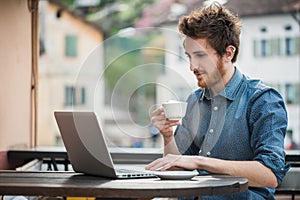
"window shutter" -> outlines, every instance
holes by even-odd
[[[257,52],[258,48],[257,40],[253,40],[253,55],[254,57],[258,57],[258,50]]]
[[[75,35],[66,35],[65,40],[65,55],[68,57],[73,57],[77,56],[77,36]]]
[[[81,90],[81,103],[83,106],[86,102],[86,91],[84,87],[82,87]]]
[[[271,46],[271,55],[280,55],[280,39],[278,38],[274,38],[270,40]]]
[[[298,55],[300,51],[299,52],[300,40],[299,42],[300,38],[299,37],[295,37],[294,40],[294,54],[297,55]]]

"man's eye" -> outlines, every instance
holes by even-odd
[[[206,54],[196,54],[197,57],[202,57],[206,56]]]

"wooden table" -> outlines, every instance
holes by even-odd
[[[60,196],[65,197],[69,196],[84,197],[113,198],[127,198],[125,199],[136,198],[140,199],[143,198],[166,197],[181,197],[221,195],[242,192],[248,189],[248,180],[242,177],[236,177],[224,175],[215,175],[199,176],[195,177],[191,180],[161,180],[157,178],[114,180],[93,176],[89,176],[72,172],[43,172],[39,171],[35,172],[9,171],[0,171],[0,195],[18,195],[41,196]]]

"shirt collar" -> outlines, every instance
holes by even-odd
[[[225,87],[218,95],[222,96],[230,100],[234,100],[235,96],[236,98],[237,92],[236,93],[238,86],[242,80],[243,78],[243,76],[241,72],[235,67],[235,71],[233,76],[229,82]],[[207,89],[203,89],[203,92],[200,99],[202,100],[204,97],[209,100],[213,99],[212,98],[211,94],[210,96],[210,91]]]

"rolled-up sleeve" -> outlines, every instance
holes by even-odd
[[[266,91],[261,91],[256,94],[252,101],[253,105],[251,106],[249,124],[251,134],[251,145],[253,149],[254,153],[254,160],[258,161],[267,167],[271,169],[277,178],[278,184],[281,183],[283,178],[289,169],[289,166],[285,162],[284,139],[286,131],[287,125],[287,114],[283,100],[279,93],[276,90],[270,89]]]

